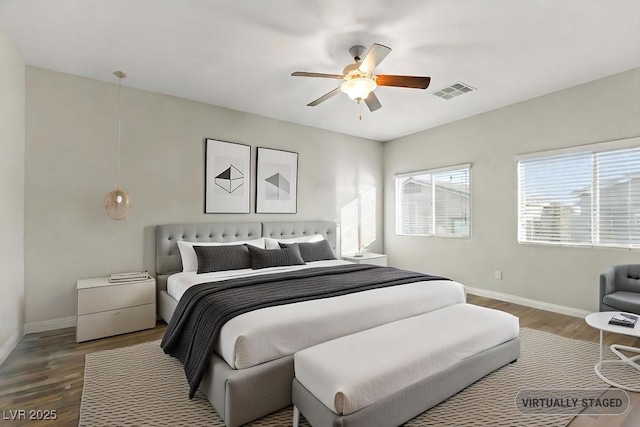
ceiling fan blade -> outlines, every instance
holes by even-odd
[[[368,96],[364,100],[367,106],[371,112],[375,111],[382,107],[381,103],[377,97],[374,92],[370,92]]]
[[[403,87],[410,88],[425,89],[429,86],[431,77],[424,76],[426,77],[410,76],[386,75],[377,75],[375,81],[378,86],[386,86]]]
[[[359,66],[359,71],[366,73],[372,73],[377,65],[381,63],[387,55],[391,52],[391,48],[377,43],[374,43],[367,53],[366,53]]]
[[[295,72],[291,74],[291,76],[312,77],[330,78],[341,79],[345,76],[344,75],[332,74],[319,73],[309,72]]]
[[[333,90],[313,101],[306,105],[309,106],[315,106],[319,104],[336,95],[341,92],[341,89],[342,88],[338,87]]]

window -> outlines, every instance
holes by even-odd
[[[396,190],[396,234],[407,235],[448,237],[470,237],[471,212],[470,197],[470,165],[461,165],[448,168],[397,175],[395,176]]]
[[[534,243],[581,246],[604,246],[628,248],[640,248],[640,147],[621,148],[622,143],[628,147],[629,140],[536,154],[518,159],[519,206],[518,223],[518,241],[522,243]]]

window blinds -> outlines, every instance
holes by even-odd
[[[587,246],[607,246],[629,248],[640,248],[640,147],[597,151],[578,151],[571,153],[518,160],[519,201],[518,242]]]
[[[438,170],[418,172],[396,176],[396,234],[409,235],[451,237],[468,237],[470,233],[471,210],[470,197],[470,165],[464,165],[456,167]]]

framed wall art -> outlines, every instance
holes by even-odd
[[[210,139],[206,139],[206,162],[205,167],[206,171],[205,182],[205,213],[250,213],[250,181],[251,159],[251,147],[247,145]]]
[[[298,153],[258,147],[257,152],[257,164],[256,205],[256,213],[297,213],[298,158]]]

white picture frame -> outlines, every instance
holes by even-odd
[[[256,195],[256,213],[297,213],[298,162],[298,153],[287,151],[258,147],[257,152]]]
[[[250,213],[250,202],[251,146],[242,144],[206,138],[205,154],[205,213]]]

